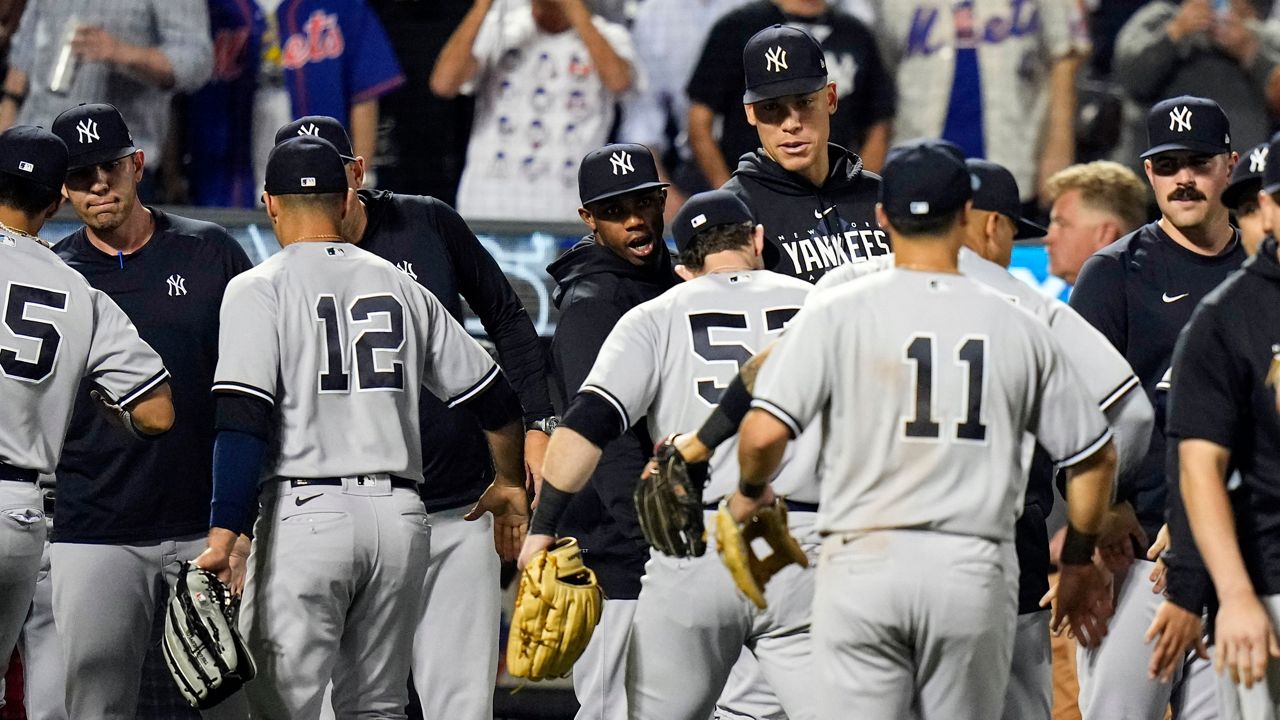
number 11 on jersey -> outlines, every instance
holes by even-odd
[[[944,368],[937,368],[935,348],[936,336],[930,333],[918,333],[913,335],[904,347],[904,361],[915,373],[914,417],[902,417],[903,435],[909,439],[936,440],[941,438],[941,424],[935,419],[934,394],[936,382],[948,383],[957,380],[963,381],[961,416],[955,422],[954,439],[982,443],[986,443],[986,427],[981,421],[985,382],[987,339],[983,336],[966,336],[955,346],[954,363],[960,371],[957,375],[947,373],[945,377],[938,377]]]

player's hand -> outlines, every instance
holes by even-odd
[[[1148,578],[1152,583],[1152,594],[1163,594],[1167,586],[1167,566],[1163,559],[1156,561],[1155,565]]]
[[[1085,648],[1097,647],[1107,633],[1107,623],[1113,612],[1111,578],[1106,570],[1093,563],[1086,565],[1064,565],[1060,568],[1057,581],[1041,600],[1041,607],[1047,606],[1052,602],[1053,609],[1050,628],[1055,635],[1060,635],[1064,629]]]
[[[1122,502],[1113,506],[1105,515],[1097,543],[1097,551],[1100,558],[1110,572],[1115,576],[1122,577],[1126,575],[1135,558],[1135,547],[1146,547],[1148,543],[1147,537],[1136,517],[1133,507],[1129,502]]]
[[[120,41],[102,27],[96,26],[81,26],[76,29],[72,43],[73,52],[82,58],[89,61],[110,63],[116,61],[120,53],[121,45]]]
[[[500,557],[508,561],[516,558],[527,532],[530,514],[527,494],[523,486],[511,486],[492,483],[464,518],[469,521],[479,519],[486,512],[492,513],[494,520],[494,531],[495,547]]]
[[[773,504],[776,497],[771,485],[766,485],[763,494],[757,498],[749,498],[739,492],[733,492],[727,498],[728,509],[730,514],[738,524],[744,523],[760,510]]]
[[[240,535],[237,539],[236,543],[229,554],[228,561],[230,573],[228,585],[233,596],[237,597],[242,596],[246,577],[248,559],[251,549],[251,539],[246,535]]]
[[[556,538],[550,535],[530,534],[524,540],[522,548],[520,549],[517,561],[517,568],[522,571],[528,564],[531,560],[533,556],[539,552],[548,548],[555,543]]]
[[[713,451],[702,443],[695,432],[678,434],[671,442],[687,464],[693,464],[707,462],[711,459]]]
[[[1165,683],[1170,682],[1177,669],[1183,664],[1187,650],[1194,647],[1196,654],[1205,660],[1209,657],[1203,636],[1203,624],[1200,616],[1166,600],[1159,607],[1152,623],[1145,634],[1144,643],[1155,641],[1148,669],[1148,677]]]
[[[526,473],[526,491],[533,497],[531,509],[536,509],[543,480],[542,469],[546,451],[549,442],[550,436],[540,430],[530,430],[526,432],[524,446],[524,458]]]
[[[1170,546],[1170,538],[1168,524],[1162,525],[1158,532],[1155,540],[1148,549],[1146,556],[1148,560],[1157,560]]]
[[[1215,623],[1215,637],[1214,666],[1219,675],[1229,669],[1232,682],[1250,688],[1254,683],[1265,680],[1269,658],[1280,658],[1280,644],[1266,609],[1253,592],[1242,592],[1222,599]]]
[[[1178,11],[1166,27],[1166,32],[1174,42],[1179,42],[1190,34],[1206,32],[1212,28],[1216,19],[1216,13],[1209,0],[1184,0],[1181,4]]]

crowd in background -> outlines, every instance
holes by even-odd
[[[1269,0],[588,0],[0,0],[0,36],[8,59],[0,97],[0,128],[16,122],[48,125],[56,113],[79,102],[108,100],[120,108],[154,169],[141,189],[148,202],[228,207],[254,207],[274,127],[305,114],[332,115],[349,126],[355,152],[369,159],[367,185],[442,198],[472,220],[575,221],[577,164],[588,151],[610,140],[646,143],[660,155],[663,173],[675,183],[671,214],[686,195],[724,183],[742,153],[754,149],[755,135],[741,107],[741,48],[752,33],[775,22],[801,26],[822,42],[839,98],[832,139],[859,152],[868,168],[877,170],[889,144],[939,135],[1013,170],[1029,208],[1049,208],[1048,179],[1074,162],[1112,158],[1137,170],[1143,112],[1157,99],[1187,93],[1216,99],[1233,118],[1233,147],[1245,149],[1266,140],[1280,116],[1280,19]]]

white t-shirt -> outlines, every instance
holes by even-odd
[[[603,85],[582,40],[573,29],[552,35],[537,29],[527,5],[499,4],[486,16],[471,51],[479,64],[474,90],[477,97],[476,114],[458,197],[458,210],[467,218],[575,222],[578,209],[577,170],[584,155],[606,143],[618,98]],[[626,28],[597,17],[592,22],[620,57],[632,63],[635,52]]]

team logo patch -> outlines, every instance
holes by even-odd
[[[88,118],[79,122],[76,127],[78,135],[78,141],[82,144],[87,144],[99,140],[98,125],[93,119]]]
[[[1269,146],[1265,145],[1254,149],[1250,154],[1249,159],[1250,165],[1248,170],[1252,173],[1261,173],[1265,171],[1269,150]]]
[[[766,70],[770,72],[780,72],[788,68],[786,51],[782,46],[777,46],[766,50]]]
[[[300,180],[301,187],[316,187],[316,177],[302,177]]]
[[[22,171],[30,173],[34,170],[34,166],[32,163],[25,161],[19,161],[18,165],[18,169]]]
[[[186,295],[187,291],[185,287],[185,278],[178,274],[174,274],[167,277],[168,293],[170,297]]]
[[[320,134],[318,126],[314,123],[310,123],[300,127],[297,134],[300,136],[314,136],[318,137]]]
[[[1191,121],[1192,113],[1189,107],[1184,105],[1171,110],[1169,114],[1170,121],[1169,130],[1179,132],[1186,132],[1192,129]]]
[[[706,223],[707,221],[705,214],[700,214],[691,219],[691,225],[693,228],[697,228]]]
[[[635,171],[630,154],[624,151],[619,151],[611,154],[610,161],[612,168],[613,175],[626,175]]]
[[[344,249],[333,247],[326,248],[326,253],[328,256],[335,257],[343,256],[345,254],[343,250]]]

